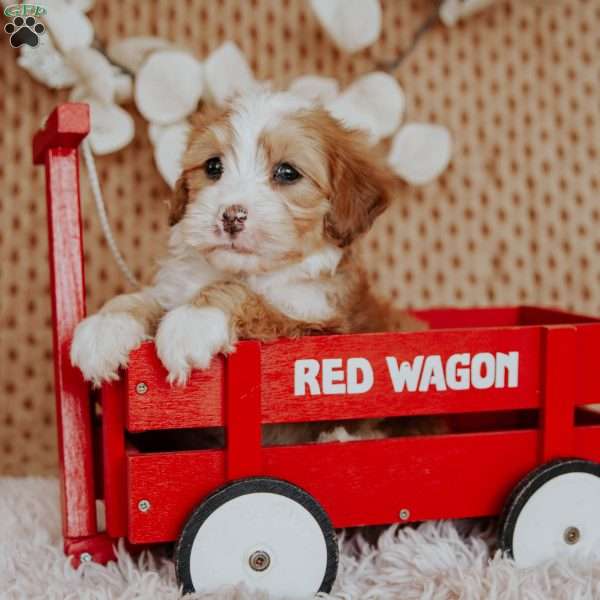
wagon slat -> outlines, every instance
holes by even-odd
[[[261,344],[261,411],[263,424],[330,420],[344,418],[353,419],[400,415],[431,415],[448,413],[504,411],[539,407],[541,379],[540,360],[541,328],[502,328],[427,332],[319,336]],[[208,371],[195,372],[185,388],[170,387],[166,382],[166,372],[158,360],[153,345],[148,342],[132,354],[128,374],[128,413],[127,426],[130,431],[192,427],[221,426],[225,424],[223,401],[224,370],[221,357],[216,358]],[[477,354],[495,358],[510,355],[514,358],[513,371],[517,378],[514,382],[500,361],[497,365],[498,379],[474,381],[474,360]],[[395,384],[403,389],[395,391],[394,373],[399,374],[404,360],[408,362],[414,376],[413,386],[401,377]],[[359,359],[358,383],[352,388],[352,366]],[[366,390],[364,366],[372,370],[372,385]],[[135,388],[140,381],[147,383],[147,391],[140,395]],[[437,365],[444,371],[439,378],[428,369]],[[319,369],[314,377],[302,376],[311,367]],[[237,351],[243,353],[246,345],[253,342],[240,342]],[[249,370],[239,372],[239,379],[249,378]],[[485,367],[476,371],[485,376]],[[334,381],[328,383],[328,377],[333,373]]]

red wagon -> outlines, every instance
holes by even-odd
[[[177,541],[175,552],[178,576],[186,592],[239,581],[289,597],[330,590],[338,567],[335,529],[354,526],[502,514],[499,543],[523,566],[563,552],[589,552],[600,545],[600,418],[583,406],[598,402],[597,350],[600,345],[600,321],[558,311],[530,307],[423,311],[418,314],[432,326],[426,332],[320,336],[265,344],[244,340],[230,357],[216,357],[209,370],[194,372],[186,388],[171,388],[151,342],[135,350],[121,379],[93,395],[68,359],[70,336],[85,311],[78,177],[78,145],[88,132],[88,108],[80,103],[58,106],[34,141],[34,162],[46,167],[54,330],[55,380],[62,484],[64,549],[78,561],[110,559],[115,539],[122,537],[135,546]],[[419,415],[448,415],[453,433],[357,441],[265,447],[261,442],[261,425]],[[175,450],[146,443],[148,439],[163,439],[166,431],[224,427],[227,439],[224,448]],[[106,531],[97,529],[97,500],[105,501]]]

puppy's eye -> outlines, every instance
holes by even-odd
[[[205,172],[208,178],[212,180],[219,180],[224,170],[222,162],[220,157],[211,157],[205,162],[204,167]]]
[[[279,164],[275,166],[273,173],[273,177],[274,181],[284,184],[292,183],[296,181],[302,177],[301,173],[288,163],[279,163]]]

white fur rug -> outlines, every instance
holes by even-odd
[[[377,548],[373,548],[357,537],[342,542],[342,553],[337,583],[329,599],[346,600],[414,600],[418,599],[505,600],[579,600],[600,598],[600,562],[554,563],[535,569],[519,571],[499,556],[489,556],[494,534],[480,524],[461,522],[430,522],[415,527],[389,528],[380,536]],[[62,554],[57,484],[56,480],[35,478],[17,479],[0,479],[0,600],[117,600],[172,600],[179,598],[172,563],[167,559],[145,554],[133,561],[124,551],[119,551],[119,561],[105,566],[86,564],[75,571]],[[250,594],[240,589],[227,589],[217,593],[186,596],[190,599],[225,600],[266,599],[263,594]]]

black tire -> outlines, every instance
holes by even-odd
[[[175,548],[174,557],[178,583],[182,586],[184,593],[192,593],[196,591],[191,577],[190,568],[192,547],[197,534],[210,515],[225,504],[236,498],[253,493],[271,493],[283,496],[292,500],[309,512],[317,523],[323,535],[327,557],[327,562],[323,579],[319,588],[315,593],[320,592],[329,593],[335,581],[338,565],[338,547],[336,533],[327,514],[318,502],[309,494],[297,486],[286,481],[267,477],[251,477],[230,483],[220,488],[210,495],[195,509],[186,522]],[[237,583],[232,580],[231,584]]]
[[[516,486],[505,503],[502,513],[499,518],[498,541],[498,546],[509,557],[514,559],[514,537],[517,521],[524,507],[531,498],[544,484],[561,475],[578,472],[591,474],[600,478],[600,464],[587,460],[575,458],[558,459],[545,464],[537,468],[525,476]]]

